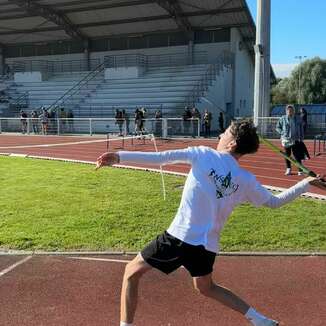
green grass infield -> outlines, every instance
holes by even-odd
[[[178,207],[185,178],[166,174],[165,179],[167,194],[166,202],[163,200],[160,174],[113,168],[104,168],[96,172],[93,166],[73,163],[37,160],[2,156],[0,160],[0,250],[43,250],[47,251],[96,250],[136,251],[140,249],[154,237],[168,227]],[[235,210],[229,219],[222,233],[221,244],[221,251],[326,251],[326,202],[301,198],[279,209],[255,208],[249,204],[242,205]]]

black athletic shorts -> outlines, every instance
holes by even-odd
[[[212,272],[215,259],[217,253],[207,251],[203,245],[190,245],[174,237],[165,231],[164,233],[160,235],[146,246],[141,252],[141,255],[146,262],[153,267],[167,274],[172,272],[181,266],[183,266],[188,270],[192,277],[204,276]]]

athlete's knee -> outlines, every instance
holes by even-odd
[[[128,281],[138,281],[141,277],[148,269],[148,268],[143,262],[138,260],[139,259],[134,259],[134,260],[128,263],[125,268],[124,275],[124,279]]]

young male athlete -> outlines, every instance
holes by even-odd
[[[268,207],[275,208],[285,204],[307,191],[309,184],[318,184],[318,178],[308,177],[282,193],[274,195],[263,187],[256,179],[254,175],[239,166],[238,161],[243,155],[256,152],[259,146],[259,140],[252,122],[246,121],[233,122],[230,126],[221,136],[216,150],[202,146],[156,153],[130,152],[105,153],[97,159],[97,168],[107,165],[131,162],[163,165],[168,163],[187,162],[192,166],[186,181],[180,205],[176,215],[169,228],[150,243],[126,266],[122,287],[121,298],[121,319],[120,326],[132,326],[137,304],[138,283],[143,274],[152,268],[156,268],[167,274],[183,265],[192,277],[195,289],[202,294],[219,302],[243,315],[255,326],[275,326],[279,323],[259,313],[243,300],[229,290],[213,282],[212,274],[215,257],[219,250],[219,241],[220,233],[228,217],[236,205],[245,202],[250,202],[257,206],[263,205]]]

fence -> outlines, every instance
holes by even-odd
[[[100,63],[100,59],[92,59],[90,60],[75,60],[59,61],[37,60],[27,60],[15,61],[10,65],[10,69],[12,73],[19,72],[34,72],[38,71],[43,72],[50,74],[64,72],[77,72],[94,70]]]
[[[168,54],[154,55],[133,54],[115,55],[105,56],[104,60],[107,68],[130,67],[136,66],[141,67],[146,69],[150,68],[170,66],[179,66],[201,64],[208,64],[207,56],[207,52],[203,51],[193,53],[192,55],[186,52]]]
[[[13,133],[36,134],[59,135],[87,134],[91,136],[94,135],[113,134],[117,135],[150,134],[154,134],[159,137],[173,137],[177,136],[182,137],[200,137],[200,121],[196,119],[185,120],[178,118],[148,119],[143,119],[141,124],[136,125],[134,120],[117,120],[113,118],[97,118],[49,119],[46,123],[42,123],[39,118],[29,118],[25,119],[15,118],[0,118],[0,133]]]
[[[280,136],[276,131],[276,125],[279,119],[279,117],[266,117],[262,118],[259,118],[258,122],[258,126],[257,128],[259,133],[263,136],[269,138],[279,138]],[[306,133],[306,138],[311,138],[320,133],[325,132],[326,128],[326,123],[324,122],[318,122],[315,120],[310,120],[309,122],[308,120],[308,125]]]

